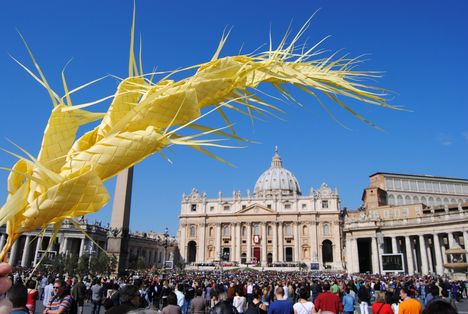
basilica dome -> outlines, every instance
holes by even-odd
[[[298,182],[295,176],[287,169],[283,168],[282,161],[278,153],[278,149],[276,147],[274,156],[273,156],[270,168],[265,171],[258,179],[255,185],[254,190],[254,194],[258,196],[265,194],[268,195],[274,194],[291,195],[295,193],[298,195],[301,195],[300,187]]]

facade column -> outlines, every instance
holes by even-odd
[[[241,236],[241,225],[240,223],[236,223],[236,234],[235,234],[237,242],[236,249],[236,262],[237,260],[240,264],[241,258],[241,247],[242,243]]]
[[[397,240],[395,236],[393,236],[391,237],[392,247],[392,253],[394,254],[399,253],[397,247]]]
[[[59,251],[62,254],[66,254],[67,252],[68,242],[68,238],[64,236],[61,243]]]
[[[26,236],[26,237],[23,254],[22,255],[21,266],[24,267],[29,267],[28,262],[30,250],[30,243],[31,237],[30,235]]]
[[[299,262],[299,258],[300,242],[300,238],[298,222],[293,222],[293,233],[295,246],[294,249],[294,261],[295,263]]]
[[[80,239],[80,244],[79,257],[83,256],[84,253],[85,239],[83,238]]]
[[[352,256],[351,240],[348,235],[345,243],[346,251],[345,261],[346,259],[346,269],[348,272],[349,273],[353,273],[354,267],[354,260]]]
[[[311,260],[314,262],[318,262],[318,255],[317,236],[317,226],[316,221],[312,221],[310,225],[310,236],[311,256]]]
[[[198,251],[200,251],[200,255],[199,262],[205,262],[206,260],[205,250],[206,246],[206,224],[204,223],[202,223],[198,225],[199,229],[200,240],[198,244],[197,242]]]
[[[425,240],[424,235],[419,235],[419,246],[421,258],[421,274],[426,275],[424,274],[428,274],[428,269],[427,252],[425,246]]]
[[[380,249],[375,236],[373,236],[372,238],[371,236],[372,254],[372,269],[374,274],[376,274],[380,273],[379,259],[378,254],[379,256]]]
[[[414,273],[413,252],[412,254],[412,243],[410,236],[405,236],[405,243],[407,264],[408,266],[407,272],[409,275],[413,275]]]
[[[273,250],[272,255],[273,263],[279,262],[278,261],[278,231],[277,222],[273,222],[272,225],[273,230],[272,249]]]
[[[463,230],[464,247],[465,251],[468,251],[468,235],[467,230]],[[468,262],[468,254],[467,252],[465,259],[466,262]]]
[[[181,227],[179,236],[179,240],[178,245],[179,243],[179,248],[181,256],[184,261],[187,261],[188,256],[187,252],[186,241],[186,231],[187,225],[185,224],[181,224]],[[157,253],[156,260],[159,264],[159,251],[157,248],[156,255]]]
[[[221,250],[221,225],[220,223],[216,223],[215,237],[215,255],[214,259],[217,260],[219,259],[222,253]]]
[[[9,262],[10,265],[15,266],[16,264],[15,262],[17,258],[18,247],[18,243],[20,239],[20,236],[14,243],[11,249],[10,255]]]
[[[246,225],[247,231],[247,263],[251,263],[252,257],[252,227],[250,222],[249,221]]]
[[[434,252],[436,260],[436,272],[438,275],[442,275],[443,273],[442,257],[441,254],[442,252],[439,240],[439,236],[436,232],[433,237],[434,237]]]
[[[284,243],[283,228],[283,224],[281,221],[278,225],[278,261],[280,262],[284,262]]]
[[[3,250],[4,244],[5,246],[6,239],[6,235],[4,234],[2,234],[0,238],[0,250]]]
[[[239,239],[235,237],[236,235],[235,230],[236,232],[236,223],[231,223],[230,228],[231,249],[230,252],[230,259],[228,259],[232,262],[235,261],[236,257],[236,252],[237,246],[236,244]]]
[[[268,243],[267,236],[267,226],[265,222],[264,221],[261,225],[262,239],[261,244],[261,265],[263,266],[267,266],[267,247]]]

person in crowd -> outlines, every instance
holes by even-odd
[[[40,281],[40,300],[43,300],[44,298],[44,291],[45,287],[49,284],[49,281],[47,276],[43,275]]]
[[[190,312],[190,314],[204,314],[205,312],[205,307],[206,303],[204,298],[202,297],[203,293],[203,291],[201,288],[197,288],[195,291],[195,298],[192,300],[191,305],[189,310]]]
[[[283,287],[278,287],[275,289],[275,293],[276,301],[272,302],[269,306],[268,310],[268,314],[292,314],[294,311],[292,302],[291,302],[285,298],[285,295]]]
[[[5,313],[18,314],[30,314],[29,310],[26,306],[28,298],[28,293],[27,288],[23,285],[19,284],[15,284],[17,285],[13,285],[8,291],[7,294],[7,298],[11,303],[12,307],[11,312],[7,312]]]
[[[337,294],[332,293],[330,290],[330,285],[327,281],[323,286],[323,292],[319,294],[314,303],[315,305],[315,311],[320,311],[324,312],[327,311],[333,313],[339,313],[343,311],[343,305],[340,299]]]
[[[293,307],[294,311],[294,314],[314,314],[315,312],[314,304],[308,300],[310,297],[310,292],[303,287],[299,289],[298,294],[298,299],[296,303],[295,303]]]
[[[343,306],[343,313],[346,314],[352,314],[354,313],[355,305],[355,299],[351,293],[352,290],[348,286],[345,291],[345,293],[343,296],[342,302]]]
[[[103,299],[103,294],[104,290],[102,285],[99,279],[96,279],[91,288],[92,294],[92,303],[93,305],[92,314],[98,314],[100,313],[100,309]]]
[[[54,282],[52,277],[48,277],[48,284],[45,286],[43,296],[43,303],[44,309],[49,303],[49,301],[53,295],[54,291],[54,290],[53,286]]]
[[[372,313],[375,314],[394,314],[394,312],[392,308],[391,309],[391,304],[387,303],[386,296],[385,292],[381,291],[377,291],[375,303],[372,306]]]
[[[219,302],[210,310],[210,314],[238,314],[238,313],[235,307],[227,300],[224,300]]]
[[[185,296],[183,292],[180,290],[182,290],[181,287],[184,286],[180,283],[178,284],[176,284],[174,293],[176,294],[177,298],[177,304],[183,311],[185,300]]]
[[[262,300],[264,294],[260,288],[258,287],[254,287],[252,293],[253,297],[252,301],[247,304],[247,309],[245,313],[248,314],[267,314],[268,306],[269,305],[262,301]]]
[[[422,313],[423,314],[457,314],[458,312],[450,303],[440,299],[436,299],[431,302],[429,302],[429,303]]]
[[[140,295],[138,291],[138,286],[128,284],[119,289],[119,296],[120,304],[116,306],[111,307],[105,314],[125,314],[133,310],[137,309],[140,303]]]
[[[74,277],[72,281],[71,295],[73,300],[75,301],[77,308],[77,314],[83,314],[84,307],[84,303],[86,296],[86,287],[81,278],[78,278]]]
[[[233,305],[239,313],[244,313],[245,310],[247,305],[247,300],[244,295],[244,292],[242,286],[237,286],[235,290],[235,295],[233,299]],[[250,294],[253,295],[253,292]]]
[[[36,304],[39,294],[38,290],[36,288],[36,281],[34,280],[29,280],[26,285],[27,287],[27,297],[28,297],[27,301],[26,306],[31,314],[35,313]]]
[[[410,297],[410,290],[406,287],[404,287],[400,289],[400,297],[402,301],[399,306],[398,314],[419,314],[422,312],[422,308],[421,303],[417,300],[413,298]]]
[[[181,314],[181,308],[178,304],[177,301],[177,297],[175,293],[174,292],[170,292],[167,296],[167,304],[162,310],[162,314]]]
[[[53,288],[54,294],[49,300],[48,305],[44,308],[43,314],[68,314],[70,311],[73,302],[71,296],[66,292],[67,288],[66,283],[61,279],[56,279],[53,284]]]
[[[360,313],[363,314],[368,314],[368,308],[370,304],[371,294],[370,288],[368,282],[361,284],[358,292],[358,296],[360,304]]]

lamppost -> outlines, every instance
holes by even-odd
[[[168,242],[169,232],[167,227],[165,228],[164,237],[164,245],[163,243],[164,249],[164,255],[163,264],[163,268],[165,268],[167,256],[167,252]]]

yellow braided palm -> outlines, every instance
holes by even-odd
[[[294,45],[303,30],[298,34],[287,48],[284,39],[277,49],[254,55],[245,55],[217,58],[227,37],[223,38],[212,60],[198,66],[195,74],[179,81],[164,79],[154,84],[137,68],[132,44],[129,66],[129,77],[121,80],[108,111],[104,114],[87,112],[84,108],[88,105],[72,106],[70,96],[74,91],[68,91],[64,77],[65,96],[60,98],[52,91],[34,59],[40,78],[31,73],[49,92],[55,105],[46,128],[40,152],[37,159],[30,155],[26,158],[21,157],[11,170],[8,180],[8,199],[0,210],[0,225],[7,222],[8,241],[0,256],[0,260],[4,259],[16,239],[23,233],[54,224],[56,231],[64,219],[70,219],[97,211],[109,201],[109,195],[102,182],[170,145],[187,145],[215,157],[201,146],[222,146],[210,140],[197,139],[198,136],[212,133],[229,138],[239,138],[233,133],[228,133],[195,123],[202,117],[203,109],[209,107],[220,113],[228,124],[228,109],[251,116],[266,114],[280,110],[255,95],[260,83],[270,83],[287,98],[294,101],[293,96],[284,89],[283,85],[288,84],[305,91],[315,97],[318,90],[362,120],[370,123],[341,102],[337,97],[342,95],[371,104],[388,107],[381,90],[358,83],[361,78],[375,76],[374,72],[360,72],[351,70],[360,60],[340,58],[310,59],[316,55],[315,50],[297,53]],[[76,140],[76,135],[80,126],[99,119],[102,123]],[[188,127],[202,132],[191,136],[178,135],[180,130]]]

